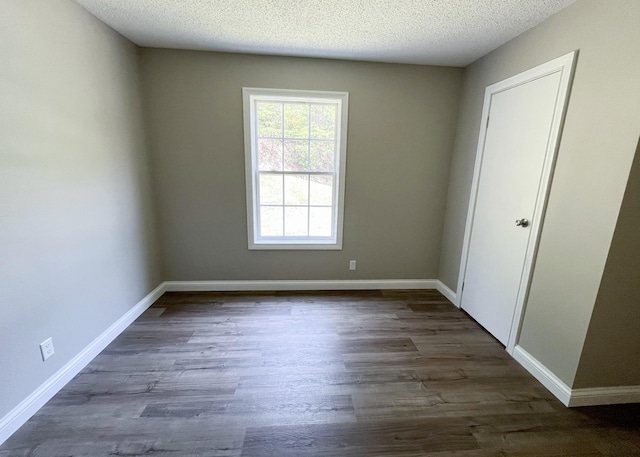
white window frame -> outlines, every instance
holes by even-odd
[[[273,89],[243,87],[244,138],[245,146],[245,170],[247,210],[248,248],[252,250],[342,250],[344,207],[348,106],[348,92],[338,92]],[[334,174],[333,217],[332,237],[258,237],[259,212],[258,188],[257,131],[255,106],[258,101],[321,103],[338,103],[336,142],[337,147]]]

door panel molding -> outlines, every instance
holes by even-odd
[[[555,73],[560,73],[559,90],[543,164],[542,175],[530,228],[531,232],[530,241],[526,250],[524,267],[519,286],[514,314],[506,349],[512,356],[518,340],[535,260],[552,177],[568,102],[578,51],[574,51],[560,57],[487,87],[485,93],[478,144],[466,222],[455,305],[461,308],[464,292],[464,284],[469,254],[471,237],[478,194],[492,99],[494,95]]]

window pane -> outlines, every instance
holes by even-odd
[[[309,151],[309,142],[306,140],[285,140],[284,147],[284,167],[285,171],[308,171]]]
[[[331,206],[333,203],[333,176],[313,175],[315,176],[310,176],[310,205],[322,205]]]
[[[275,206],[262,206],[260,209],[260,236],[283,236],[283,207]]]
[[[284,104],[284,138],[309,138],[309,104]]]
[[[282,137],[282,132],[283,107],[282,103],[275,103],[257,102],[257,128],[259,137]]]
[[[285,175],[284,179],[285,185],[285,205],[307,205],[309,200],[309,175]]]
[[[309,217],[309,236],[332,236],[332,208],[326,207],[311,207]]]
[[[308,236],[308,207],[285,207],[285,236]]]
[[[310,112],[311,113],[310,117],[311,121],[310,126],[310,137],[314,139],[335,139],[337,105],[311,105]]]
[[[263,171],[281,171],[283,166],[283,144],[282,140],[262,139],[258,139],[258,155],[259,169]]]
[[[261,205],[283,205],[283,175],[275,174],[261,174],[259,177],[259,201]]]
[[[335,145],[335,141],[310,141],[310,171],[334,171]]]

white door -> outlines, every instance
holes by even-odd
[[[528,284],[528,265],[532,260],[549,178],[564,106],[567,93],[563,86],[570,78],[562,71],[554,71],[535,78],[527,77],[520,83],[507,84],[505,88],[487,92],[485,111],[485,131],[480,135],[483,147],[479,147],[479,162],[474,180],[476,193],[472,195],[471,223],[468,227],[467,255],[461,290],[461,307],[500,341],[507,346],[512,331],[519,296],[524,298]]]

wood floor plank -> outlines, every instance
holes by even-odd
[[[292,456],[303,457],[310,456],[318,457],[405,456],[416,456],[443,451],[478,449],[479,445],[469,430],[463,426],[461,421],[443,422],[426,421],[418,419],[409,421],[344,424],[309,425],[250,428],[247,431],[243,448],[242,457],[261,457],[270,456],[287,457]]]
[[[435,457],[554,456],[609,457],[640,456],[640,404],[567,409],[516,362],[492,336],[436,291],[371,291],[166,293],[19,430],[0,447],[0,457],[136,456],[309,457]]]

